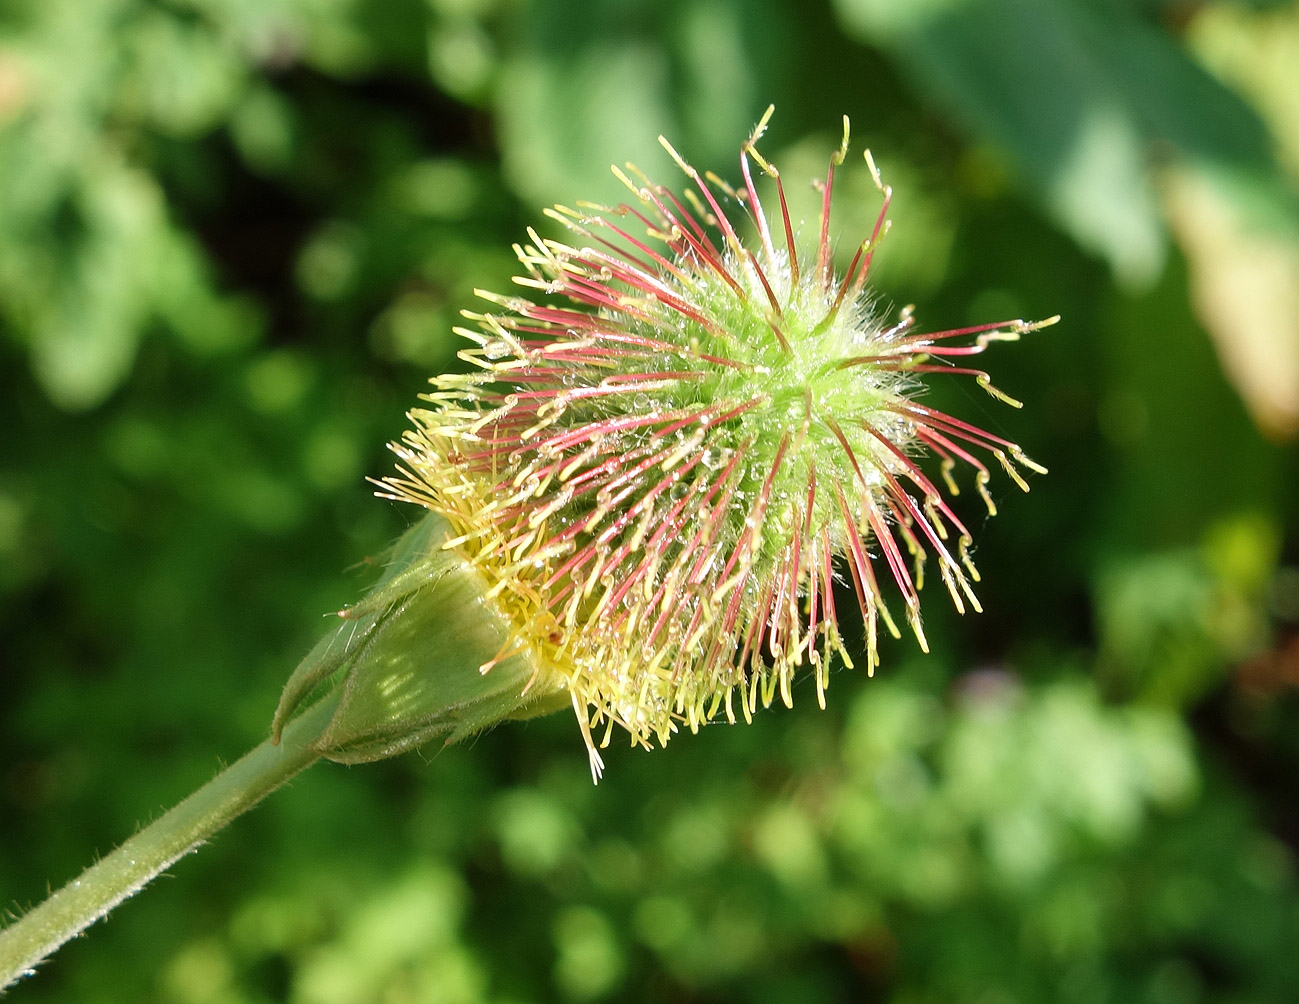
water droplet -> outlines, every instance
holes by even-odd
[[[487,341],[483,347],[483,351],[484,355],[487,359],[495,361],[503,358],[510,354],[510,348],[508,344],[504,339],[498,338],[494,338]]]
[[[632,402],[633,407],[637,410],[642,411],[649,407],[650,401],[650,397],[646,394],[641,392],[634,395]]]

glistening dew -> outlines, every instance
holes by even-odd
[[[617,723],[639,744],[665,743],[682,722],[692,730],[722,712],[730,722],[779,696],[788,705],[792,676],[810,665],[822,704],[831,658],[854,664],[838,629],[835,582],[849,582],[865,621],[867,670],[875,668],[877,625],[900,634],[880,579],[892,579],[906,621],[924,648],[919,595],[929,557],[958,609],[977,608],[969,532],[916,458],[936,455],[947,493],[957,495],[956,467],[965,464],[991,513],[989,460],[1027,491],[1021,469],[1044,472],[1013,443],[921,403],[922,379],[932,373],[965,374],[1002,401],[1016,405],[980,371],[951,363],[1057,320],[1005,322],[933,333],[919,332],[909,308],[894,323],[876,316],[866,284],[891,197],[867,151],[864,158],[884,200],[879,217],[842,276],[833,272],[830,210],[835,176],[848,151],[848,121],[824,180],[817,240],[800,250],[779,171],[756,151],[770,108],[740,152],[741,187],[699,173],[662,140],[690,183],[679,195],[631,168],[615,172],[636,198],[619,206],[556,207],[550,214],[577,235],[573,246],[536,235],[516,250],[534,298],[479,293],[494,309],[466,314],[477,326],[456,330],[474,344],[460,353],[473,372],[438,377],[396,451],[401,474],[381,481],[386,496],[418,503],[443,516],[451,528],[444,544],[480,574],[486,600],[510,626],[505,646],[480,672],[521,654],[533,668],[526,688],[569,694],[598,776],[599,754]],[[770,180],[780,210],[770,218],[758,195],[754,165]]]

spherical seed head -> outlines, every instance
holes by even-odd
[[[516,249],[535,299],[479,293],[497,309],[468,316],[477,329],[456,329],[474,345],[460,353],[473,372],[439,377],[396,452],[401,473],[382,482],[387,496],[416,502],[447,517],[457,535],[446,543],[482,572],[486,595],[518,628],[505,655],[526,650],[536,665],[536,686],[569,691],[597,770],[592,727],[622,725],[640,743],[665,742],[681,722],[694,729],[722,711],[731,722],[779,696],[789,704],[791,676],[805,663],[813,669],[821,700],[833,655],[853,665],[837,628],[835,582],[850,582],[865,621],[867,669],[875,667],[877,623],[899,634],[879,580],[891,580],[922,648],[919,596],[925,559],[931,555],[956,607],[975,606],[969,532],[916,458],[935,454],[949,494],[957,494],[954,467],[967,464],[990,511],[988,456],[1026,490],[1020,467],[1041,471],[1011,442],[921,404],[922,379],[932,372],[967,374],[1004,402],[984,373],[950,363],[1045,324],[1016,321],[927,334],[917,332],[909,307],[894,323],[877,316],[865,283],[892,195],[865,154],[884,202],[875,227],[841,277],[831,267],[830,207],[835,173],[848,149],[848,128],[824,179],[819,239],[800,251],[779,174],[755,149],[771,110],[741,149],[742,188],[702,176],[663,141],[691,183],[679,196],[631,168],[616,172],[636,199],[615,207],[557,208],[550,214],[579,236],[573,246],[536,235]],[[754,184],[754,163],[774,186],[779,211],[768,218]]]

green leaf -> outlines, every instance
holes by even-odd
[[[1080,245],[1107,258],[1117,278],[1130,285],[1149,285],[1162,267],[1167,236],[1147,176],[1148,161],[1162,150],[1265,174],[1275,174],[1265,127],[1244,101],[1197,66],[1169,35],[1148,25],[1127,9],[1104,12],[1079,0],[935,0],[917,5],[896,0],[836,0],[845,28],[889,53],[914,86],[978,140],[1007,152],[1033,194]]]

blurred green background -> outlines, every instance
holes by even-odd
[[[973,387],[935,386],[932,400],[1015,440],[1052,470],[1025,498],[1001,480],[997,520],[960,498],[977,527],[985,615],[960,619],[929,596],[930,657],[889,642],[877,679],[837,672],[823,713],[809,687],[750,727],[711,727],[652,753],[616,747],[597,789],[570,715],[501,728],[463,747],[360,768],[317,766],[12,992],[14,1002],[163,1002],[167,1004],[678,1001],[1242,1004],[1299,1000],[1299,460],[1299,8],[1292,4],[1066,0],[0,0],[0,904],[29,905],[264,736],[280,684],[335,610],[366,589],[371,558],[418,513],[373,498],[363,476],[384,474],[407,407],[457,348],[449,329],[476,287],[508,288],[514,242],[550,201],[615,197],[608,164],[629,159],[676,183],[654,137],[665,132],[694,163],[736,180],[738,146],[769,101],[778,107],[765,147],[805,206],[846,112],[896,190],[894,228],[878,260],[878,294],[935,328],[1060,312],[1065,321],[987,360],[1024,412],[1002,408]],[[850,251],[879,203],[858,160],[844,176],[838,215]]]

